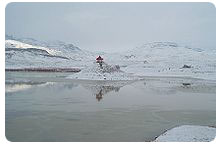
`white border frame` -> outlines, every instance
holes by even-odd
[[[1,92],[0,93],[0,116],[1,114],[0,123],[0,143],[1,145],[8,144],[14,144],[14,143],[23,145],[24,144],[47,144],[50,142],[11,142],[6,139],[5,134],[5,9],[8,3],[13,2],[209,2],[215,5],[216,9],[216,111],[217,113],[219,110],[219,105],[218,107],[219,101],[219,93],[218,78],[219,66],[218,68],[219,56],[218,50],[217,48],[220,46],[218,41],[217,41],[219,37],[219,30],[217,26],[219,26],[219,18],[220,20],[219,13],[220,4],[219,0],[192,0],[194,1],[186,0],[179,1],[175,0],[168,0],[170,1],[162,0],[157,0],[153,1],[147,0],[139,0],[135,1],[129,0],[106,0],[108,1],[98,0],[93,1],[91,0],[80,0],[82,1],[76,0],[65,0],[61,1],[57,0],[50,1],[38,0],[28,1],[20,0],[22,1],[16,0],[1,0],[0,3],[0,20],[1,18],[0,25],[0,66],[1,64],[0,71],[0,81],[1,79],[0,88]],[[216,136],[216,137],[214,141],[207,143],[210,144],[219,144],[219,130],[218,125],[219,117],[216,112]],[[103,142],[94,142],[90,143],[80,142],[74,142],[74,144],[99,144],[103,144]],[[50,143],[57,144],[73,144],[73,142],[52,142]],[[183,143],[185,142],[183,142],[177,142],[180,144],[199,144],[195,142]],[[163,143],[160,142],[155,144],[176,144],[175,142],[171,143]],[[134,144],[132,143],[125,142],[120,142],[120,145],[121,144]],[[135,144],[146,144],[146,142],[135,142]],[[105,144],[111,144],[113,143],[111,142],[105,142]],[[147,144],[151,144],[154,142],[147,142]],[[118,144],[119,142],[114,142],[113,144]],[[208,144],[206,143],[198,143],[201,144]]]

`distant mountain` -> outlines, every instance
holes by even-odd
[[[155,42],[147,43],[143,45],[122,53],[111,53],[91,52],[83,50],[73,44],[69,44],[61,41],[39,41],[35,39],[31,38],[16,38],[12,36],[7,35],[5,42],[6,68],[16,68],[45,67],[61,67],[65,68],[72,67],[83,68],[92,65],[98,55],[101,55],[104,59],[104,61],[110,65],[119,65],[122,71],[138,75],[151,76],[160,75],[165,76],[169,75],[174,76],[187,76],[203,78],[215,79],[216,69],[216,54],[215,50],[209,50],[201,48],[194,48],[178,44],[174,42]]]
[[[72,44],[68,44],[64,42],[60,41],[51,41],[49,42],[39,41],[35,39],[31,38],[16,38],[12,36],[6,35],[5,45],[6,61],[6,68],[37,67],[78,67],[85,66],[86,63],[82,63],[82,61],[86,61],[85,62],[89,61],[94,58],[90,52],[84,51],[79,48],[80,47],[75,46]]]
[[[6,40],[14,40],[28,44],[36,46],[39,46],[49,48],[56,50],[63,51],[61,50],[69,49],[75,51],[81,51],[81,49],[79,47],[75,46],[72,44],[68,44],[64,42],[58,40],[56,41],[43,41],[37,40],[33,38],[15,38],[15,37],[11,35],[7,35],[5,36]]]

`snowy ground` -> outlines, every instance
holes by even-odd
[[[135,75],[142,76],[181,76],[199,78],[214,80],[216,79],[216,62],[215,53],[216,55],[215,49],[207,51],[207,50],[200,48],[192,48],[187,46],[181,45],[171,42],[153,42],[151,43],[147,43],[139,47],[137,47],[117,56],[117,54],[111,54],[114,56],[105,56],[108,57],[108,61],[114,63],[119,63],[122,70],[128,73],[131,73]],[[190,67],[188,68],[184,68],[184,64]]]
[[[170,130],[169,130],[158,137],[157,137],[155,141],[158,142],[208,142],[214,140],[214,139],[216,135],[216,128],[205,126],[198,126],[188,125],[184,125],[182,126],[176,127]]]
[[[138,78],[128,74],[120,70],[119,66],[113,65],[108,65],[107,63],[103,62],[101,67],[99,63],[94,62],[92,65],[84,69],[78,73],[72,75],[67,77],[67,78],[74,79],[91,80],[131,80],[138,79]]]

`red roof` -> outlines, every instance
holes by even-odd
[[[100,56],[95,59],[97,60],[102,60],[104,59]]]

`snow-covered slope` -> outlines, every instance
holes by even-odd
[[[91,80],[133,80],[138,78],[133,76],[132,76],[127,73],[124,72],[120,70],[119,66],[115,65],[110,65],[104,62],[103,62],[101,67],[99,63],[94,62],[92,65],[86,68],[85,68],[80,72],[76,74],[74,74],[68,77],[69,78],[74,79]]]
[[[65,49],[70,49],[76,51],[81,51],[81,49],[79,47],[75,46],[72,44],[68,44],[64,42],[58,40],[54,41],[44,41],[38,40],[31,38],[16,38],[13,36],[6,35],[6,40],[14,40],[27,44],[40,47],[45,47],[51,49],[56,50],[60,52],[64,50]]]
[[[43,47],[54,50],[54,51],[59,52],[59,55],[67,57],[70,59],[78,61],[81,61],[85,59],[86,58],[90,58],[90,57],[92,53],[84,50],[82,50],[78,47],[72,44],[69,44],[58,40],[52,41],[42,41],[31,38],[13,38],[16,40],[20,42],[22,42],[28,44],[35,45],[33,46]]]
[[[93,58],[92,53],[87,52],[80,49],[71,44],[66,44],[63,42],[56,42],[59,44],[53,43],[55,44],[38,41],[34,39],[22,39],[22,41],[19,41],[19,39],[9,39],[5,41],[6,65],[6,68],[15,68],[36,67],[84,67],[89,64],[90,60]]]
[[[140,47],[135,48],[132,50],[127,52],[122,55],[120,55],[120,59],[114,58],[119,62],[121,62],[122,68],[125,72],[133,73],[137,75],[149,76],[153,75],[154,76],[188,76],[200,78],[204,78],[211,79],[215,80],[216,63],[215,54],[215,50],[206,51],[202,49],[186,47],[187,46],[179,46],[178,44],[170,42],[155,42],[151,43],[148,43]]]
[[[58,55],[58,54],[62,52],[60,51],[56,51],[58,50],[48,48],[46,47],[36,46],[25,43],[19,41],[13,40],[5,40],[5,48],[8,49],[15,49],[13,50],[18,49],[18,50],[21,49],[27,49],[25,50],[30,49],[43,50],[50,55]]]

